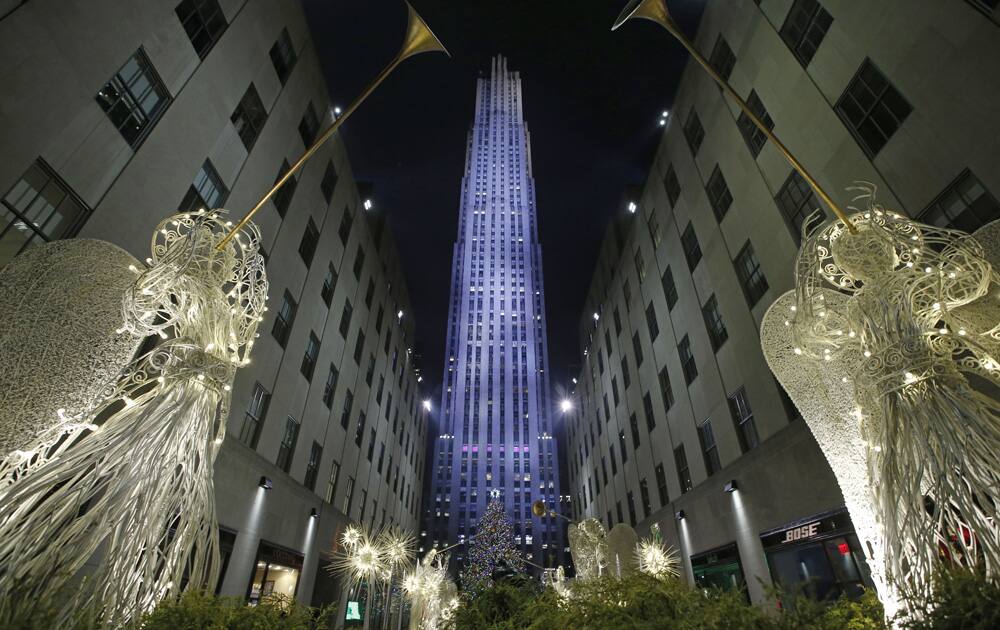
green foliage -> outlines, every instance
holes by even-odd
[[[475,593],[493,586],[492,573],[502,565],[517,572],[523,569],[524,561],[514,544],[513,527],[506,514],[503,501],[496,496],[490,501],[478,527],[477,532],[469,547],[466,566],[461,576],[462,588],[467,591]]]
[[[804,596],[796,598],[794,609],[785,611],[774,619],[776,627],[791,630],[799,628],[807,628],[811,630],[882,630],[886,628],[882,606],[873,590],[866,590],[860,599],[854,600],[844,597],[834,602],[822,602]]]
[[[933,595],[929,599],[913,602],[911,613],[897,620],[899,626],[908,630],[949,630],[990,629],[1000,628],[1000,580],[987,578],[983,571],[954,570],[941,570],[935,577],[935,586]]]
[[[161,602],[152,612],[142,619],[140,626],[144,630],[326,630],[326,622],[333,610],[325,608],[317,609],[302,605],[290,599],[277,596],[266,598],[256,606],[247,606],[242,598],[222,598],[199,591],[188,591],[178,598]]]

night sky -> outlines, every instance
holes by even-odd
[[[665,31],[648,21],[632,22],[613,34],[609,28],[627,0],[413,0],[414,6],[453,55],[425,54],[405,61],[345,124],[342,131],[356,179],[374,184],[376,201],[387,213],[401,255],[416,320],[423,372],[432,387],[439,385],[443,363],[452,251],[456,233],[466,137],[472,120],[477,76],[481,70],[488,72],[492,55],[507,56],[509,69],[521,72],[525,118],[530,132],[546,296],[550,364],[553,386],[562,386],[572,375],[568,367],[577,363],[577,326],[607,220],[622,209],[624,188],[643,183],[662,129],[657,124],[661,110],[670,108],[687,54]],[[333,102],[344,108],[397,52],[403,36],[407,11],[402,0],[365,0],[360,2],[302,0]],[[669,0],[670,11],[690,36],[696,31],[705,0]]]

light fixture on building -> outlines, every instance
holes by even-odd
[[[404,311],[403,310],[399,310],[397,314],[397,319],[401,320],[402,319],[404,315]]]
[[[595,322],[598,321],[599,321],[600,317],[599,313],[595,312],[593,314],[593,318]]]
[[[686,515],[684,510],[680,510],[675,513],[675,517],[677,521],[685,520],[686,516]]]
[[[573,407],[571,400],[567,399],[562,399],[560,402],[560,410],[564,413],[571,411]]]
[[[667,110],[663,110],[659,122],[659,126],[661,126],[662,127],[666,125],[669,115],[669,111]]]
[[[425,399],[422,404],[425,411],[430,412],[431,410],[431,402],[429,399]]]
[[[724,491],[728,493],[732,493],[739,489],[738,485],[737,480],[733,479],[728,482],[724,485]]]
[[[423,379],[422,380],[422,376],[418,376],[416,380],[419,383],[421,383]]]
[[[339,106],[335,106],[333,110],[333,112],[335,116],[339,116],[342,112],[342,110]]]
[[[316,508],[311,508],[310,515],[310,517],[314,519],[318,519],[319,518],[319,514]]]
[[[578,383],[577,379],[575,377],[571,379],[574,385]]]
[[[628,211],[633,214],[636,213],[638,207],[636,203],[633,201],[629,201],[627,207]]]
[[[273,483],[271,479],[265,476],[261,476],[258,485],[265,490],[269,490],[273,488]]]
[[[373,203],[371,199],[365,199],[363,203],[363,206],[365,210],[369,210],[373,208]]]

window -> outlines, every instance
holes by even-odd
[[[810,186],[806,181],[794,168],[776,196],[775,200],[797,244],[801,244],[802,230],[807,218],[818,209],[825,216],[824,212]]]
[[[141,47],[125,63],[98,93],[95,98],[98,103],[129,145],[134,149],[142,141],[165,110],[170,99],[170,95]]]
[[[732,197],[720,168],[717,163],[706,185],[706,191],[716,219],[719,223],[723,219],[732,203]]]
[[[250,151],[263,128],[267,118],[267,113],[256,89],[253,83],[251,83],[231,116],[231,120],[246,149]]]
[[[265,418],[271,395],[258,381],[254,387],[242,426],[240,431],[239,440],[252,449],[256,448],[262,426]]]
[[[690,221],[681,236],[682,246],[687,263],[690,271],[694,270],[702,258],[702,254],[699,243],[691,222]]]
[[[669,497],[664,467],[662,463],[661,463],[656,466],[655,471],[658,489],[658,496],[661,508],[669,502]]]
[[[676,205],[678,199],[681,191],[679,182],[672,164],[669,164],[663,180],[664,187],[672,208]]]
[[[833,20],[830,14],[815,0],[795,0],[780,30],[780,35],[804,68],[808,66],[825,36]]]
[[[641,342],[638,331],[635,331],[632,338],[633,349],[637,366],[641,366],[644,358],[642,348]]]
[[[297,60],[297,56],[292,44],[287,28],[283,28],[279,37],[270,50],[269,55],[280,82],[284,85],[291,73]]]
[[[359,417],[358,424],[356,428],[355,438],[355,442],[356,446],[360,447],[363,443],[364,437],[364,431],[366,423],[366,415],[363,411],[359,413]],[[371,460],[371,456],[369,453],[369,461]]]
[[[311,264],[315,252],[319,237],[319,231],[311,217],[309,218],[298,251],[303,261],[307,267]]]
[[[319,130],[319,120],[316,113],[314,105],[310,102],[299,124],[298,129],[302,140],[305,146],[309,147],[315,140]]]
[[[321,191],[325,200],[329,204],[332,200],[335,189],[339,178],[333,163],[332,160],[328,164],[321,182]]]
[[[349,331],[353,310],[350,300],[346,300],[339,326],[339,331],[342,337],[346,339]]]
[[[655,428],[656,425],[653,406],[649,391],[643,395],[643,408],[646,419],[647,431],[652,432]]]
[[[679,356],[685,376],[686,383],[689,385],[697,378],[698,372],[694,357],[691,351],[689,339],[688,335],[685,335],[677,347]]]
[[[349,208],[345,206],[344,212],[342,216],[340,224],[338,228],[338,234],[342,244],[346,245],[351,231],[353,220],[353,216]]]
[[[342,411],[341,421],[340,421],[342,428],[346,430],[349,425],[349,421],[352,409],[353,401],[353,392],[349,389],[345,393],[344,405]]]
[[[277,313],[272,329],[272,335],[281,347],[285,348],[295,317],[297,310],[297,304],[291,294],[285,289],[282,304]]]
[[[359,328],[356,339],[356,343],[353,356],[356,364],[360,365],[360,360],[363,353],[365,338],[365,334],[363,328]]]
[[[322,446],[318,443],[314,441],[311,448],[303,483],[304,486],[310,490],[314,490],[317,478],[318,470],[322,455]]]
[[[364,300],[366,307],[370,309],[372,305],[375,290],[374,279],[370,278],[368,283]]]
[[[618,435],[619,439],[619,443],[621,451],[621,459],[623,464],[628,461],[628,454],[626,446],[625,434],[624,431],[620,431]]]
[[[728,333],[718,309],[717,299],[713,293],[703,306],[702,311],[703,318],[709,335],[713,350],[716,351],[723,345],[728,338]]]
[[[284,218],[290,205],[293,196],[297,185],[297,180],[294,175],[289,177],[279,190],[272,196],[272,200],[279,215]],[[276,179],[275,184],[281,180],[290,169],[290,165],[287,160],[283,160],[282,166]]]
[[[623,387],[626,391],[629,388],[631,380],[629,371],[628,366],[627,356],[623,356],[621,360],[621,367],[623,378]]]
[[[918,216],[918,220],[935,226],[956,229],[971,233],[989,222],[1000,219],[1000,204],[997,200],[967,168]]]
[[[913,108],[870,60],[866,59],[836,104],[835,109],[863,150],[870,158],[875,156],[884,146],[905,120]]]
[[[178,212],[193,212],[201,209],[210,210],[222,207],[229,194],[228,190],[210,161],[206,159],[184,197],[179,207]]]
[[[658,378],[662,397],[665,410],[669,411],[669,409],[674,405],[674,397],[672,393],[672,389],[666,366],[659,371]]]
[[[729,406],[742,452],[745,453],[759,445],[759,440],[751,408],[744,388],[740,387],[728,397]]]
[[[635,413],[631,413],[629,418],[631,438],[632,436],[633,449],[638,449],[641,443],[640,438],[637,416]]]
[[[196,52],[201,59],[205,58],[213,46],[221,37],[228,25],[217,0],[184,0],[176,7],[175,12]]]
[[[321,290],[321,296],[324,302],[328,307],[331,305],[333,296],[335,291],[338,279],[338,274],[332,262],[329,262],[328,271],[324,280],[323,286]]]
[[[659,333],[658,323],[654,305],[651,301],[646,308],[645,315],[651,342],[655,341]]]
[[[661,278],[661,284],[668,307],[668,312],[671,311],[676,304],[678,299],[675,282],[673,277],[671,268],[667,266]]]
[[[745,112],[741,111],[737,120],[737,124],[752,155],[756,158],[767,141],[767,136],[753,121]],[[774,124],[756,92],[752,89],[747,99],[747,104],[750,110],[764,125],[769,130],[773,130]]]
[[[647,221],[647,225],[654,248],[658,247],[662,240],[662,233],[656,215],[655,209],[650,211],[649,216]]]
[[[634,527],[636,523],[636,513],[633,492],[629,491],[627,494],[627,502],[629,514],[630,525]]]
[[[696,112],[692,107],[684,126],[683,132],[693,156],[696,156],[703,140],[704,136],[704,129]]]
[[[641,251],[637,249],[634,255],[634,262],[636,270],[637,275],[641,284],[645,277],[645,263]]]
[[[736,61],[735,55],[730,47],[724,37],[720,34],[717,39],[709,59],[709,63],[723,79],[728,81]]]
[[[722,468],[721,466],[714,434],[710,420],[705,420],[698,428],[698,433],[704,458],[707,474],[710,476]]]
[[[367,460],[372,463],[374,452],[374,447],[376,436],[376,430],[374,426],[370,430],[370,436],[368,444]],[[362,419],[364,416],[362,413]]]
[[[300,424],[293,417],[289,416],[286,419],[286,425],[282,440],[280,444],[276,464],[280,469],[287,473],[290,468],[297,440]]]
[[[309,339],[305,353],[302,362],[300,370],[307,380],[310,381],[314,372],[320,346],[320,341],[312,331],[310,331]]]
[[[356,253],[353,265],[353,273],[357,281],[360,281],[364,263],[365,261],[365,251],[359,243]]]
[[[691,490],[693,486],[688,463],[685,451],[683,444],[674,449],[674,456],[682,495]]]
[[[335,498],[340,469],[339,462],[333,461],[331,467],[331,472],[329,478],[325,498],[325,502],[332,504]]]
[[[324,387],[323,402],[328,408],[332,408],[332,404],[335,394],[337,384],[339,377],[339,372],[333,363],[331,363],[327,380]]]
[[[53,240],[75,236],[91,211],[83,202],[48,166],[45,162],[40,159],[33,164],[3,198],[2,217],[0,221],[0,269],[24,249]]]
[[[751,243],[749,239],[734,260],[734,265],[749,306],[752,308],[768,290],[769,286],[765,276],[756,257]]]
[[[619,392],[617,381],[617,377],[612,376],[612,389],[613,399],[615,407],[617,407],[620,401]]]
[[[352,502],[355,479],[349,476],[347,481],[347,485],[345,494],[345,498],[342,511],[345,515],[349,515]]]
[[[622,326],[621,322],[620,313],[616,306],[613,311],[613,318],[615,329],[616,335],[620,335],[622,330]]]

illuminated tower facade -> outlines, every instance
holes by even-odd
[[[542,499],[550,509],[559,509],[560,494],[557,447],[552,430],[554,406],[549,387],[541,246],[538,241],[534,181],[532,175],[529,133],[523,119],[521,83],[518,73],[509,71],[504,57],[493,58],[489,77],[478,78],[475,117],[468,138],[464,177],[462,181],[458,236],[454,248],[446,353],[438,432],[431,471],[427,544],[439,548],[469,540],[492,495],[501,496],[514,527],[515,542],[529,561],[549,568],[563,563],[563,520],[547,516],[540,518],[532,515],[532,502]],[[462,568],[465,546],[452,550],[453,568]]]

